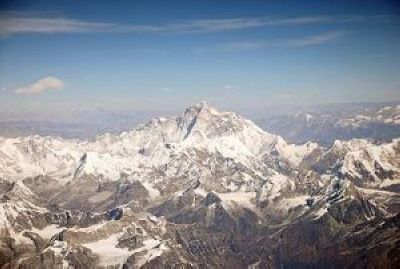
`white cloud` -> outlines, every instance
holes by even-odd
[[[79,33],[102,32],[149,32],[172,33],[193,33],[216,32],[238,30],[264,26],[268,24],[266,18],[233,18],[186,20],[172,22],[168,22],[156,25],[134,24],[121,25],[121,24],[97,22],[90,22],[79,20],[63,18],[47,18],[25,17],[16,16],[13,13],[13,16],[0,16],[0,35],[4,36],[19,33]]]
[[[239,30],[254,28],[280,26],[290,26],[312,24],[358,23],[367,21],[384,22],[390,21],[391,17],[387,15],[375,16],[351,15],[353,16],[319,16],[297,17],[263,17],[231,18],[201,19],[174,21],[171,21],[158,24],[125,24],[125,25],[109,22],[90,22],[81,20],[58,17],[50,17],[43,13],[40,18],[29,13],[13,12],[3,12],[0,16],[0,35],[9,35],[19,33],[79,33],[102,32],[147,32],[170,33],[198,33],[217,32]]]
[[[63,88],[64,87],[64,83],[59,79],[51,76],[47,76],[47,77],[41,79],[29,85],[15,89],[13,93],[20,94],[39,94],[45,91],[52,90],[59,90]]]
[[[101,32],[110,31],[114,29],[116,25],[107,23],[96,23],[70,19],[62,18],[24,18],[16,17],[0,16],[0,35],[8,35],[18,33],[59,33],[94,32]]]
[[[228,84],[226,85],[225,85],[222,87],[226,90],[230,90],[233,89],[233,86]]]
[[[223,48],[227,49],[238,50],[247,50],[258,49],[266,46],[265,42],[259,41],[241,41],[239,42],[234,42],[223,45]]]
[[[216,32],[227,31],[238,30],[261,27],[266,25],[266,18],[223,18],[221,19],[210,19],[194,20],[190,20],[182,21],[174,23],[168,23],[163,26],[163,30],[168,32],[187,33],[193,33]]]
[[[259,49],[267,47],[301,47],[310,46],[328,43],[338,40],[343,37],[347,33],[344,31],[331,31],[309,36],[285,39],[281,40],[268,40],[248,41],[244,41],[228,43],[221,46],[222,49],[233,50],[248,50]]]
[[[345,35],[345,31],[330,31],[332,32],[328,32],[302,38],[290,39],[283,41],[277,44],[280,46],[287,47],[298,47],[309,46],[327,43],[337,40],[341,38]]]

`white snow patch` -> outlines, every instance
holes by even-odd
[[[196,192],[194,193],[204,197],[208,194],[204,189],[200,188],[196,188],[194,192]]]
[[[59,233],[65,229],[64,227],[58,227],[57,225],[53,224],[51,225],[49,225],[42,229],[38,229],[34,227],[31,230],[31,231],[36,233],[41,237],[44,239],[50,239],[55,235]]]
[[[167,246],[163,245],[160,240],[158,240],[151,238],[147,239],[143,242],[144,246],[131,250],[127,248],[120,248],[116,247],[118,243],[118,239],[123,235],[123,232],[117,233],[107,238],[93,243],[84,244],[82,245],[90,249],[100,257],[99,263],[104,266],[113,265],[122,265],[132,254],[142,252],[146,252],[144,256],[140,259],[139,263],[143,265],[145,262],[150,260],[162,254],[164,250],[168,249]]]
[[[147,262],[148,262],[159,256],[161,256],[163,252],[169,250],[169,247],[162,243],[159,243],[159,241],[156,241],[156,244],[148,244],[150,243],[144,242],[147,243],[145,246],[147,253],[139,259],[137,266],[140,268],[142,266]]]
[[[225,202],[225,205],[229,206],[228,202],[234,202],[242,206],[249,208],[254,208],[254,205],[250,201],[256,197],[256,192],[243,192],[239,191],[239,192],[215,193],[221,198],[221,199],[224,204]]]
[[[156,189],[149,183],[149,182],[143,181],[141,182],[144,187],[148,190],[149,194],[153,200],[154,199],[160,197],[160,192]]]
[[[318,219],[324,215],[328,212],[327,207],[326,208],[325,206],[321,208],[317,211],[313,213],[314,219]]]
[[[383,188],[388,187],[394,185],[400,185],[400,178],[392,180],[389,179],[386,179],[381,183],[379,185],[380,188]]]
[[[129,251],[128,248],[120,248],[116,247],[118,243],[118,239],[122,236],[123,233],[117,233],[105,239],[90,243],[86,244],[83,244],[83,246],[89,248],[100,257],[99,263],[104,266],[111,265],[118,265],[123,264],[130,255],[132,255],[133,251]]]
[[[307,195],[303,195],[305,196],[299,196],[291,198],[281,199],[283,200],[279,201],[278,206],[279,208],[289,210],[287,209],[294,208],[300,206],[305,206],[306,204],[306,200],[311,197]]]

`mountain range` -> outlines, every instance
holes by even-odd
[[[220,111],[207,103],[203,102],[186,109],[180,116],[168,118],[156,118],[131,130],[118,134],[104,134],[88,140],[35,135],[0,139],[0,268],[348,268],[400,268],[400,138],[398,133],[382,140],[360,139],[333,140],[331,144],[310,139],[293,145],[280,136],[265,131],[249,120],[233,112]],[[336,126],[361,126],[383,122],[398,125],[399,106],[379,112],[381,116],[356,117],[335,122]],[[282,121],[280,126],[289,125],[291,121]]]
[[[374,140],[377,142],[388,142],[399,136],[400,130],[400,106],[397,102],[387,104],[352,104],[330,105],[311,107],[304,109],[300,109],[294,112],[286,113],[281,113],[277,115],[272,114],[257,121],[264,129],[282,136],[286,140],[292,143],[304,143],[309,141],[316,142],[322,145],[327,146],[331,145],[335,140],[348,140],[356,138]]]

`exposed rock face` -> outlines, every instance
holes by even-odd
[[[365,140],[338,141],[326,148],[310,143],[295,145],[287,144],[281,137],[264,132],[253,123],[232,112],[221,112],[205,103],[187,109],[181,116],[170,119],[158,118],[129,132],[117,136],[103,135],[92,141],[65,140],[57,138],[35,136],[11,139],[0,139],[0,210],[0,267],[11,268],[287,268],[399,268],[400,152],[400,139],[384,144],[374,144]]]
[[[207,195],[202,202],[203,202],[205,206],[208,206],[216,203],[220,203],[221,201],[221,200],[216,194],[212,193],[208,193]]]

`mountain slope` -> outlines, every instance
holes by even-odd
[[[104,134],[91,141],[73,140],[36,136],[0,139],[1,215],[0,264],[13,267],[25,266],[39,268],[44,266],[59,267],[96,267],[117,266],[151,268],[189,264],[196,268],[203,268],[206,263],[214,268],[245,268],[250,265],[277,269],[283,265],[295,268],[315,268],[329,264],[341,266],[360,264],[358,256],[366,254],[356,250],[359,246],[370,247],[369,243],[356,234],[370,235],[373,228],[377,230],[376,237],[384,243],[379,258],[386,264],[397,264],[395,249],[399,241],[398,226],[384,223],[397,223],[395,215],[400,208],[399,181],[400,154],[399,139],[379,145],[363,140],[338,141],[328,148],[312,143],[301,145],[288,144],[279,136],[265,132],[250,121],[233,112],[222,112],[204,102],[187,108],[182,115],[169,119],[157,118],[128,132],[117,135]],[[332,264],[332,252],[340,257]],[[388,235],[394,236],[390,241],[384,238]]]

